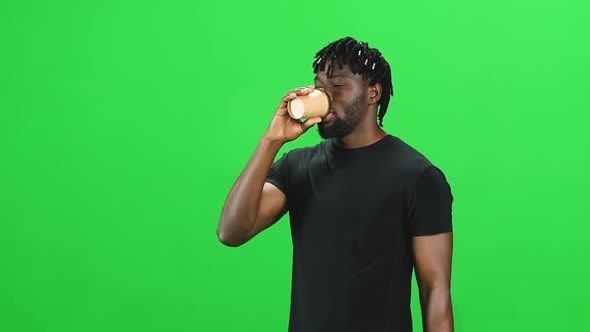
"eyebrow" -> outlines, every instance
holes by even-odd
[[[349,75],[340,74],[337,74],[333,75],[329,78],[327,79],[331,79],[340,77],[345,78],[349,78]],[[314,79],[314,81],[323,81],[318,77],[316,76]]]

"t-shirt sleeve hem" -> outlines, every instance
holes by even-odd
[[[416,232],[412,234],[411,233],[412,237],[424,236],[428,236],[441,234],[448,233],[453,231],[453,227],[447,227],[445,228],[431,229],[431,230]]]
[[[268,178],[264,181],[271,184],[278,188],[281,192],[286,195],[286,189],[284,185],[280,182],[277,180],[273,178]]]

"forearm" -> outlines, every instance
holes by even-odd
[[[452,307],[450,292],[448,289],[431,289],[433,290],[422,291],[420,297],[421,295],[422,318],[423,322],[424,332],[454,332],[454,325]]]
[[[240,175],[232,187],[225,202],[222,212],[218,228],[218,235],[222,242],[230,244],[238,244],[245,241],[253,229],[255,224],[260,203],[263,186],[273,161],[281,147],[282,143],[269,139],[265,136],[261,138],[253,155]]]

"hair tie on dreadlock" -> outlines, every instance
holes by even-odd
[[[376,63],[373,63],[372,68],[373,71],[375,68]]]
[[[366,59],[364,63],[365,67],[367,65],[368,61],[368,59]]]
[[[361,50],[359,50],[358,54],[359,58],[361,54]]]

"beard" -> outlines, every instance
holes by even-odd
[[[341,138],[352,132],[358,125],[361,119],[361,114],[362,96],[358,96],[344,108],[345,118],[343,119],[337,116],[334,119],[330,126],[320,122],[318,125],[318,131],[320,136],[325,139],[334,138]]]

